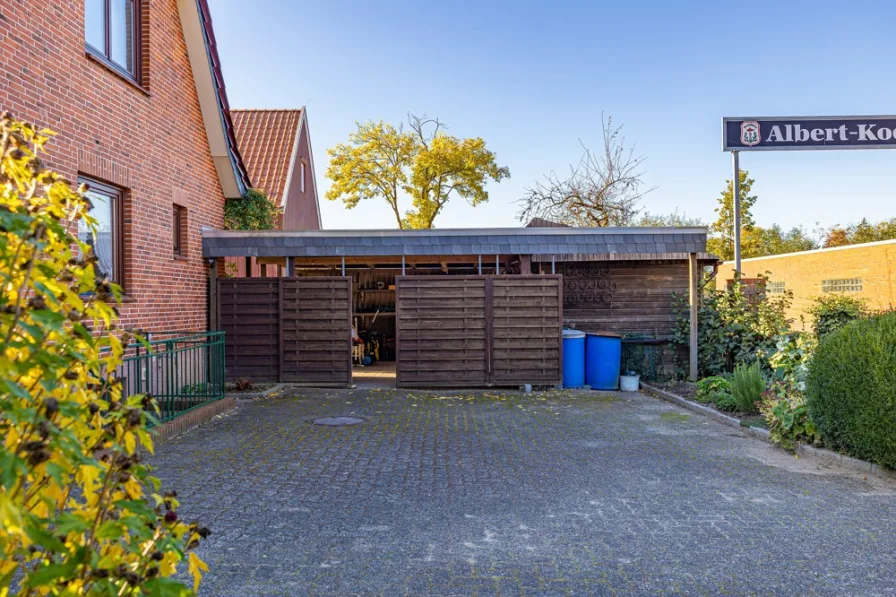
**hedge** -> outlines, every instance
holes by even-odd
[[[822,340],[809,366],[807,385],[809,414],[818,427],[826,444],[860,458],[896,468],[896,312],[877,317],[855,321],[828,335]]]

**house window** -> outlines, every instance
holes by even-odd
[[[123,266],[122,201],[123,194],[120,189],[92,180],[82,178],[78,181],[89,186],[86,196],[92,204],[89,213],[96,221],[96,230],[91,230],[83,221],[79,222],[78,236],[80,240],[91,247],[97,259],[95,266],[97,276],[106,278],[120,285],[123,283]]]
[[[785,282],[768,282],[766,286],[766,292],[772,294],[783,294],[785,291]]]
[[[85,0],[85,38],[87,51],[119,71],[123,72],[135,80],[139,79],[138,65],[140,53],[141,31],[139,13],[139,0]]]
[[[187,237],[186,239],[187,221],[187,211],[185,207],[175,204],[173,207],[173,252],[175,257],[186,257]]]
[[[305,163],[303,160],[300,164],[300,192],[305,193],[306,189],[306,172]]]
[[[831,279],[822,281],[822,291],[826,293],[835,292],[862,292],[862,278],[851,278],[849,279]]]

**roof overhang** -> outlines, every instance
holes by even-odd
[[[706,227],[687,228],[515,228],[404,230],[288,231],[226,231],[207,229],[202,230],[203,255],[208,258],[227,257],[381,257],[394,256],[427,257],[462,255],[553,255],[557,256],[588,255],[640,255],[644,258],[663,259],[670,254],[705,253],[707,236]]]
[[[251,185],[248,174],[237,147],[230,115],[228,103],[207,0],[178,0],[178,7],[183,31],[212,159],[225,197],[230,198],[242,197]]]

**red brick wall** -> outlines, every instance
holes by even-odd
[[[74,181],[80,173],[124,188],[124,286],[128,298],[122,308],[122,325],[152,331],[198,330],[207,328],[206,272],[201,257],[200,230],[201,226],[223,227],[223,197],[210,154],[175,0],[142,0],[149,31],[148,48],[144,45],[145,91],[130,83],[84,54],[84,0],[18,0],[0,2],[0,109],[9,109],[15,116],[54,130],[58,134],[48,146],[50,165]],[[187,207],[188,224],[185,261],[173,258],[172,213],[174,203]]]

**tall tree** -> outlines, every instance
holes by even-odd
[[[797,252],[810,250],[818,248],[818,243],[801,227],[795,227],[785,232],[779,225],[775,224],[768,228],[753,226],[744,230],[742,237],[742,253],[744,258],[748,258]]]
[[[409,115],[409,127],[391,125],[384,122],[357,124],[357,130],[350,135],[349,143],[337,145],[328,151],[331,159],[326,175],[334,182],[326,195],[329,200],[342,200],[349,210],[365,199],[382,197],[391,208],[399,228],[432,228],[436,218],[453,195],[465,198],[473,207],[488,200],[486,185],[489,180],[499,181],[510,176],[509,169],[498,165],[495,154],[487,149],[485,141],[480,138],[460,138],[445,134],[445,125],[438,120]],[[398,203],[403,196],[410,196],[412,208],[403,214]]]
[[[714,210],[718,215],[717,219],[710,227],[711,238],[707,241],[707,251],[725,260],[731,260],[734,256],[734,201],[733,180],[727,180],[725,189],[718,199],[719,206]],[[751,210],[757,199],[757,195],[751,195],[751,190],[755,180],[749,177],[748,171],[742,169],[739,174],[740,184],[740,213],[742,230],[747,231],[755,225]]]
[[[859,223],[843,227],[838,225],[826,230],[823,246],[827,248],[887,240],[896,239],[896,217],[875,223],[871,223],[864,217]]]
[[[521,206],[518,216],[520,221],[527,222],[536,217],[572,226],[598,227],[631,225],[638,213],[637,206],[643,196],[654,189],[642,190],[643,164],[647,157],[643,155],[636,155],[634,146],[627,147],[622,131],[622,126],[614,127],[611,117],[602,118],[603,145],[599,151],[593,152],[582,143],[584,152],[578,164],[570,166],[569,176],[562,177],[553,172],[545,175],[544,180],[527,189],[525,195],[519,202]]]

